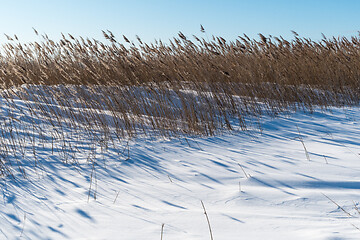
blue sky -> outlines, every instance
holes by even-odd
[[[277,36],[281,35],[288,39],[292,37],[290,30],[295,30],[302,36],[320,40],[322,32],[327,36],[346,36],[357,35],[360,28],[360,0],[304,0],[300,1],[288,0],[217,0],[181,0],[135,0],[131,1],[113,0],[0,0],[0,42],[3,43],[5,39],[3,32],[9,35],[17,34],[22,41],[30,41],[38,39],[32,31],[32,27],[36,28],[40,33],[47,33],[52,39],[58,39],[61,32],[102,39],[101,29],[109,29],[119,38],[122,34],[126,35],[129,39],[134,40],[137,33],[144,41],[151,42],[155,39],[161,39],[165,41],[174,36],[180,31],[189,36],[193,34],[201,36],[200,23],[204,26],[208,35],[220,35],[229,40],[233,40],[244,32],[251,37],[257,37],[258,33]]]

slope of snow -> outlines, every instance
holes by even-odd
[[[360,215],[356,209],[360,200],[360,127],[358,123],[360,116],[360,108],[344,109],[333,108],[331,112],[316,111],[312,114],[296,113],[274,119],[264,117],[261,133],[256,131],[227,133],[213,137],[185,139],[158,139],[140,138],[125,142],[120,146],[110,143],[106,150],[84,138],[78,144],[77,164],[65,164],[59,155],[44,147],[35,160],[30,154],[23,164],[27,171],[27,178],[22,178],[18,172],[15,180],[10,177],[2,178],[0,182],[0,239],[160,239],[161,227],[164,223],[163,239],[210,239],[208,226],[201,203],[203,201],[209,218],[214,239],[360,239]],[[89,155],[81,153],[92,150],[94,164],[89,164]],[[308,159],[299,136],[298,128],[308,153]],[[50,130],[43,135],[50,135]]]

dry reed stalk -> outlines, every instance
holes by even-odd
[[[204,216],[205,214],[208,225],[210,234],[210,239],[213,240],[213,236],[211,227],[208,215],[202,200],[201,201],[202,207],[204,211]]]
[[[327,159],[325,155],[323,155],[323,156],[325,160],[326,164],[328,164],[328,163]]]
[[[342,207],[333,200],[326,195],[322,193],[322,195],[323,195],[329,200],[333,203],[346,214],[350,217],[355,217],[352,215]]]
[[[351,224],[353,227],[360,231],[360,228],[353,224]]]
[[[238,164],[243,172],[246,178],[247,178],[248,180],[249,176],[245,171],[244,169],[240,164],[239,162]]]
[[[164,225],[166,224],[163,223],[161,227],[161,240],[163,240],[163,235]]]
[[[354,209],[358,212],[356,213],[360,214],[360,210],[359,209],[353,200]]]
[[[118,191],[115,198],[113,202],[114,205],[119,195],[120,191]]]
[[[299,129],[297,125],[298,135],[299,133],[299,139],[302,144],[302,145],[304,149],[307,160],[310,161],[310,157],[305,145]]]

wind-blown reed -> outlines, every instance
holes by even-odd
[[[57,43],[42,34],[43,41],[23,44],[8,35],[9,42],[4,45],[0,57],[0,81],[3,89],[24,84],[48,86],[53,85],[63,85],[60,91],[53,92],[51,101],[58,99],[59,105],[67,105],[66,99],[75,97],[86,108],[110,110],[114,115],[120,114],[124,121],[126,113],[140,121],[144,121],[144,115],[154,129],[164,129],[174,131],[182,130],[186,132],[212,134],[220,127],[231,129],[230,118],[236,116],[244,125],[243,118],[248,114],[259,114],[259,101],[271,114],[286,109],[299,107],[309,109],[316,105],[327,107],[333,105],[355,104],[359,102],[360,54],[360,37],[323,39],[317,42],[294,35],[292,42],[279,37],[266,37],[260,34],[260,40],[250,39],[245,35],[233,41],[227,41],[221,37],[212,37],[211,42],[193,35],[193,41],[181,33],[167,44],[160,41],[150,44],[144,43],[138,36],[136,45],[124,36],[125,44],[120,43],[110,31],[102,33],[109,42],[105,44],[97,40],[63,36]],[[86,91],[80,87],[73,87],[71,91],[65,88],[69,86],[86,86]],[[127,124],[127,130],[133,131],[131,119]]]
[[[181,33],[166,44],[161,41],[149,44],[137,37],[136,43],[123,36],[123,44],[109,31],[103,32],[107,43],[92,39],[62,35],[62,40],[53,41],[46,35],[40,35],[41,41],[23,44],[15,37],[7,36],[9,41],[2,46],[0,53],[0,77],[1,97],[8,107],[1,121],[2,127],[0,141],[7,146],[5,152],[11,151],[10,145],[14,146],[14,152],[20,151],[17,147],[25,142],[26,135],[21,134],[20,128],[29,133],[29,126],[39,124],[33,119],[38,119],[57,130],[58,138],[64,138],[63,129],[78,129],[95,138],[100,134],[100,139],[124,138],[136,136],[140,133],[167,136],[195,134],[212,135],[221,130],[233,130],[235,120],[239,122],[235,124],[246,129],[248,116],[257,117],[264,113],[275,115],[285,110],[311,110],[316,106],[325,107],[359,104],[360,54],[360,36],[324,39],[317,41],[299,37],[294,31],[294,39],[289,41],[279,37],[266,37],[260,34],[259,40],[251,39],[245,35],[233,41],[228,41],[221,37],[214,37],[210,40],[195,36],[189,38]],[[17,106],[20,99],[30,115],[24,120],[30,125],[24,130],[12,112]]]

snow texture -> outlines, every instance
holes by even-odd
[[[334,108],[327,112],[316,111],[312,114],[304,113],[293,113],[275,118],[263,117],[262,131],[236,131],[212,137],[168,139],[137,138],[118,146],[109,143],[106,149],[83,138],[78,144],[77,164],[70,164],[61,160],[60,155],[45,147],[39,152],[36,159],[29,154],[23,164],[27,172],[27,177],[23,178],[20,173],[15,173],[16,180],[8,176],[0,179],[0,239],[160,239],[162,223],[164,240],[177,239],[210,239],[208,224],[201,204],[203,200],[210,222],[214,240],[252,239],[360,239],[360,215],[357,209],[360,199],[360,128],[358,122],[360,115],[360,108]],[[94,154],[91,165],[88,153],[91,147]],[[44,135],[51,135],[49,129]]]

